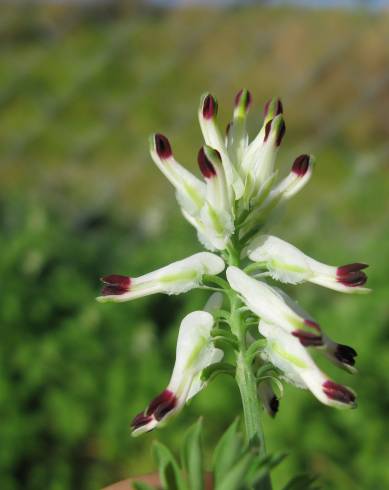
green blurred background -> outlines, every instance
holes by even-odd
[[[174,358],[175,341],[180,318],[205,302],[203,291],[176,297],[155,296],[120,305],[100,305],[95,302],[101,274],[116,272],[138,275],[200,250],[194,231],[182,220],[171,188],[149,158],[147,136],[156,130],[169,135],[180,160],[194,170],[197,151],[202,142],[196,114],[200,94],[208,89],[219,98],[221,124],[228,122],[235,92],[245,86],[255,95],[249,130],[253,136],[260,126],[263,102],[275,94],[283,98],[288,129],[278,161],[283,175],[301,151],[315,153],[318,162],[311,183],[290,204],[272,231],[320,260],[337,265],[359,260],[371,264],[368,284],[375,292],[366,297],[352,297],[306,284],[293,288],[293,294],[337,341],[352,344],[358,351],[359,374],[354,377],[326,366],[327,372],[356,389],[360,397],[358,410],[342,412],[322,406],[307,392],[288,388],[275,421],[264,416],[269,451],[289,451],[289,458],[273,473],[276,490],[298,471],[317,472],[325,489],[389,489],[389,447],[387,430],[389,405],[388,261],[389,59],[389,12],[363,9],[312,9],[255,5],[230,8],[195,7],[162,9],[132,1],[96,5],[19,3],[0,6],[0,288],[0,489],[5,490],[90,490],[154,468],[150,448],[155,437],[177,449],[186,427],[203,414],[207,451],[240,410],[239,392],[229,379],[219,378],[166,428],[138,439],[130,438],[129,422],[168,382]]]

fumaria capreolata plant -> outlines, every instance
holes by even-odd
[[[261,418],[261,405],[273,417],[279,408],[279,394],[282,380],[309,391],[322,403],[338,408],[355,408],[356,396],[353,390],[330,379],[316,364],[310,354],[310,349],[320,350],[333,362],[351,373],[355,372],[356,351],[351,347],[338,343],[325,334],[320,325],[282,290],[268,283],[267,279],[293,285],[309,282],[344,293],[367,293],[365,263],[355,263],[339,266],[326,265],[310,257],[283,239],[264,233],[275,210],[283,206],[309,182],[314,164],[314,157],[304,153],[295,159],[288,176],[277,180],[276,157],[285,133],[285,125],[281,100],[274,98],[265,105],[263,125],[256,137],[249,143],[245,122],[253,99],[249,91],[241,90],[235,97],[233,116],[224,138],[217,125],[218,103],[210,93],[201,97],[198,116],[205,143],[198,152],[198,163],[203,179],[196,177],[176,160],[169,140],[160,133],[150,137],[150,150],[153,161],[174,187],[183,216],[196,230],[200,242],[207,250],[175,262],[139,277],[113,274],[102,277],[103,287],[99,302],[122,302],[157,293],[172,295],[185,293],[194,288],[208,289],[213,292],[203,311],[191,311],[182,321],[178,334],[175,366],[168,386],[157,396],[131,421],[132,434],[137,435],[162,426],[185,406],[217,373],[233,374],[240,390],[247,443],[257,445],[259,456],[264,457],[265,447]],[[226,347],[234,351],[234,362],[223,362]],[[271,489],[270,477],[265,477],[260,488]]]

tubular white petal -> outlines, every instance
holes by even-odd
[[[307,351],[298,340],[279,327],[265,322],[261,320],[259,324],[259,331],[269,342],[261,354],[264,360],[269,361],[281,371],[285,380],[298,387],[310,390],[318,400],[327,405],[339,408],[352,408],[356,406],[355,399],[355,395],[351,389],[338,385],[330,380],[316,365]]]
[[[160,170],[177,190],[177,197],[181,206],[190,214],[196,214],[200,210],[204,203],[205,199],[205,187],[204,183],[176,161],[174,157],[168,140],[163,135],[157,134],[150,137],[150,152],[152,158]]]
[[[204,311],[195,311],[186,316],[181,323],[177,341],[175,366],[167,388],[150,403],[145,412],[138,415],[132,423],[133,435],[148,431],[166,422],[166,420],[181,410],[185,403],[196,394],[205,386],[200,377],[202,370],[212,364],[221,360],[224,352],[214,347],[212,340],[211,333],[214,322],[213,316],[209,313]]]
[[[137,278],[132,278],[125,276],[106,276],[103,280],[106,286],[103,290],[103,295],[96,299],[101,302],[113,301],[118,302],[128,301],[134,299],[156,293],[174,294],[178,294],[186,292],[193,288],[198,287],[204,274],[218,274],[224,270],[225,265],[222,259],[216,255],[208,252],[200,252],[184,259],[170,264],[157,270]],[[124,285],[124,278],[128,279],[126,285]]]
[[[228,192],[227,183],[222,163],[221,157],[218,151],[206,145],[204,145],[200,150],[198,154],[198,161],[200,169],[206,181],[206,200],[217,210],[232,215],[232,207]]]
[[[287,283],[296,284],[307,281],[332,289],[342,292],[353,293],[367,292],[370,291],[356,284],[363,284],[366,279],[365,273],[360,270],[367,266],[364,264],[350,264],[357,270],[345,271],[342,276],[339,273],[339,268],[322,263],[308,256],[291,244],[274,236],[266,235],[258,235],[251,240],[246,251],[249,258],[254,261],[262,264],[267,268],[274,279]]]
[[[241,89],[235,97],[235,105],[233,115],[233,122],[228,126],[227,135],[227,144],[228,152],[231,158],[231,161],[239,173],[240,170],[240,165],[248,146],[248,136],[246,128],[246,121],[248,112],[251,105],[252,99],[250,92],[245,89]]]
[[[244,191],[243,183],[238,173],[231,162],[224,140],[216,123],[217,107],[216,99],[211,94],[205,94],[201,97],[198,115],[201,130],[206,144],[215,149],[220,153],[228,187],[229,196],[231,203],[234,199],[239,199]]]
[[[231,266],[227,268],[227,279],[232,288],[242,296],[243,300],[249,308],[252,311],[258,316],[268,322],[273,323],[278,325],[288,332],[291,332],[297,329],[304,329],[309,328],[316,331],[321,330],[319,326],[308,318],[305,318],[291,308],[284,297],[279,291],[265,283],[254,279],[238,268]]]
[[[315,160],[313,156],[304,154],[296,158],[289,175],[282,180],[272,191],[269,196],[269,202],[274,201],[280,202],[289,199],[301,190],[309,181],[311,177]]]

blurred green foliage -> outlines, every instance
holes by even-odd
[[[163,11],[137,10],[129,4],[125,7],[105,10],[60,6],[3,8],[0,29],[0,117],[1,121],[0,204],[0,331],[0,489],[93,490],[121,478],[153,469],[150,447],[155,433],[136,439],[129,438],[129,421],[168,383],[180,318],[206,301],[203,291],[177,297],[156,296],[121,305],[97,305],[98,276],[112,272],[140,274],[201,249],[192,230],[180,217],[170,188],[147,156],[147,134],[157,130],[169,134],[180,159],[192,169],[201,140],[196,121],[196,109],[200,93],[211,89],[220,100],[222,122],[227,122],[232,96],[243,85],[253,90],[256,105],[251,121],[252,134],[258,129],[259,107],[270,95],[279,94],[284,98],[288,130],[279,161],[283,174],[299,150],[315,152],[318,162],[312,182],[279,218],[272,231],[322,261],[337,265],[358,260],[369,263],[369,285],[375,290],[369,297],[350,297],[303,284],[292,292],[335,339],[357,348],[360,374],[353,378],[326,365],[327,372],[359,391],[359,408],[352,412],[339,412],[320,405],[311,395],[288,387],[276,420],[264,419],[269,451],[289,451],[290,455],[273,474],[276,490],[298,472],[317,472],[325,489],[369,490],[389,487],[389,446],[385,430],[389,408],[388,259],[388,152],[389,106],[387,70],[389,55],[387,36],[388,15],[282,9],[191,10]],[[231,379],[219,378],[157,436],[172,449],[179,447],[184,429],[200,415],[204,415],[205,449],[210,450],[240,409],[239,395]]]

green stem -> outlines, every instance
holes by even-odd
[[[231,315],[230,320],[231,330],[238,340],[238,350],[236,354],[236,379],[239,389],[241,397],[247,438],[250,442],[258,443],[260,456],[265,456],[266,452],[263,427],[261,421],[261,406],[257,391],[257,384],[252,365],[247,355],[246,326],[241,315],[241,308],[242,304],[238,296],[235,292],[231,292]],[[263,490],[271,490],[272,487],[269,473],[262,479]],[[230,264],[239,265],[238,253],[231,253],[230,249]]]

